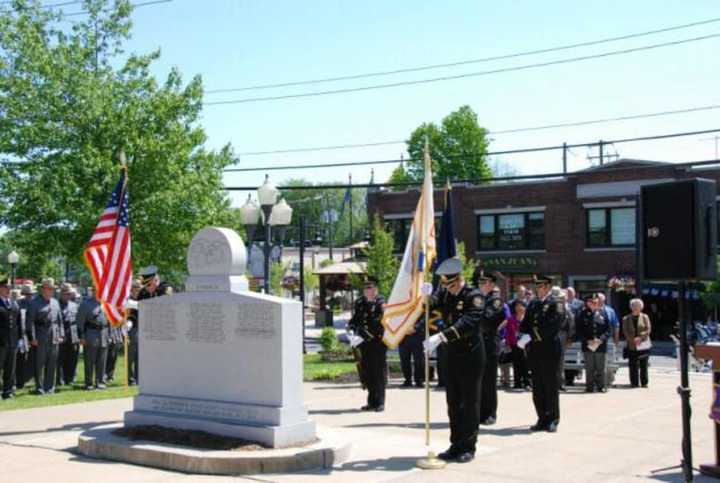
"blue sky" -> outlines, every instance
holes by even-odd
[[[201,73],[207,90],[354,74],[470,59],[599,39],[720,17],[720,3],[713,0],[677,1],[522,1],[504,2],[454,1],[314,1],[176,0],[171,3],[138,8],[133,15],[136,28],[129,49],[141,53],[160,46],[163,56],[154,69],[162,77],[174,65],[188,78]],[[230,143],[240,152],[406,139],[421,122],[436,121],[466,103],[478,113],[481,123],[491,131],[719,104],[720,38],[644,52],[539,69],[414,86],[312,98],[206,107],[201,121],[208,134],[210,148]],[[720,110],[650,119],[495,136],[490,149],[494,150],[572,143],[720,127]],[[207,95],[207,101],[332,89],[471,72],[592,54],[716,33],[720,33],[719,23],[631,40],[524,58],[380,78],[260,91]],[[243,167],[292,165],[399,158],[403,145],[240,158]],[[617,145],[620,156],[671,161],[710,159],[715,155],[711,134],[686,139]],[[276,182],[289,178],[303,177],[316,181],[346,180],[349,172],[357,183],[369,180],[369,167],[270,172]],[[502,157],[522,174],[560,170],[560,152]],[[227,173],[226,185],[254,186],[261,184],[264,173]],[[587,148],[571,152],[570,169],[588,167]],[[393,166],[376,166],[376,179],[385,181]],[[239,206],[241,193],[232,197]]]

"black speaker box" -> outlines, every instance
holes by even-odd
[[[717,273],[716,262],[717,236],[716,183],[712,180],[696,178],[685,180],[641,186],[639,213],[639,257],[642,276],[645,280],[687,281],[694,280],[714,280]]]

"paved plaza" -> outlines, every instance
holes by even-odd
[[[131,405],[130,399],[124,399],[29,410],[0,412],[0,467],[4,468],[3,482],[14,483],[50,482],[55,483],[92,481],[113,482],[192,482],[261,481],[302,483],[320,481],[355,483],[385,481],[412,482],[435,481],[451,482],[470,481],[496,482],[507,481],[559,482],[680,481],[679,468],[671,468],[679,463],[681,430],[679,399],[675,392],[679,377],[672,368],[653,368],[651,374],[651,388],[631,390],[624,387],[628,375],[622,371],[617,378],[620,386],[605,394],[584,394],[579,387],[561,396],[562,421],[558,434],[530,433],[527,427],[535,421],[530,392],[500,392],[499,423],[481,431],[476,461],[466,465],[452,464],[438,472],[424,472],[415,468],[415,460],[423,454],[423,390],[401,389],[394,380],[389,388],[387,411],[381,414],[359,412],[365,396],[356,384],[305,384],[305,397],[312,417],[322,425],[341,429],[354,444],[350,461],[331,470],[279,475],[260,475],[256,477],[221,477],[190,475],[86,458],[75,453],[77,437],[82,430],[100,424],[118,422]],[[713,460],[712,424],[707,416],[710,403],[710,375],[694,373],[691,377],[694,417],[692,423],[695,465]],[[432,441],[434,449],[441,450],[447,446],[448,431],[443,391],[432,391]]]

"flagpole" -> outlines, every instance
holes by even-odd
[[[129,394],[129,374],[130,370],[128,352],[128,337],[129,337],[127,329],[127,309],[126,307],[121,328],[125,327],[125,332],[123,335],[124,359],[125,369],[124,383],[126,396]],[[125,172],[125,177],[123,191],[127,190],[128,178],[128,171],[126,157],[124,149],[121,149],[118,154],[120,169]]]
[[[439,459],[432,450],[430,444],[430,355],[428,350],[425,350],[425,444],[427,448],[427,455],[425,458],[418,460],[416,464],[420,469],[431,470],[443,469],[446,465],[445,461]],[[429,319],[430,305],[430,295],[425,295],[425,340],[427,341],[430,337]],[[426,136],[424,152],[426,176],[429,162],[429,144]],[[425,240],[424,253],[428,254],[427,240]],[[429,193],[425,193],[426,196],[433,196],[432,189]],[[427,268],[426,265],[423,269]]]

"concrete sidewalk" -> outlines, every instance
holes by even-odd
[[[441,480],[445,483],[467,481],[500,482],[504,481],[571,482],[680,481],[680,469],[662,469],[679,464],[681,431],[679,396],[674,392],[680,378],[676,372],[652,370],[649,389],[614,388],[606,394],[584,394],[579,388],[561,396],[562,421],[558,433],[529,433],[528,426],[536,421],[529,392],[499,392],[499,424],[481,430],[476,461],[465,465],[451,464],[444,470],[428,473],[415,468],[415,460],[425,454],[423,434],[424,408],[424,390],[398,388],[395,380],[389,390],[387,411],[381,414],[360,412],[358,408],[364,403],[364,394],[356,384],[305,384],[305,394],[311,415],[319,424],[340,428],[354,443],[351,461],[335,469],[294,474],[236,478],[189,475],[85,458],[74,452],[78,435],[83,429],[100,424],[119,421],[132,402],[127,399],[18,411],[0,412],[0,481],[14,483],[51,481],[55,483],[94,481],[111,482],[187,482],[262,481],[302,483],[320,481],[361,483],[384,481],[417,482]],[[694,415],[692,428],[695,465],[711,462],[714,457],[713,425],[707,416],[711,401],[710,375],[691,375]],[[447,448],[448,430],[443,392],[431,391],[432,446],[438,451]],[[627,374],[621,370],[617,379],[621,385],[627,382]],[[711,481],[698,475],[697,481]]]

